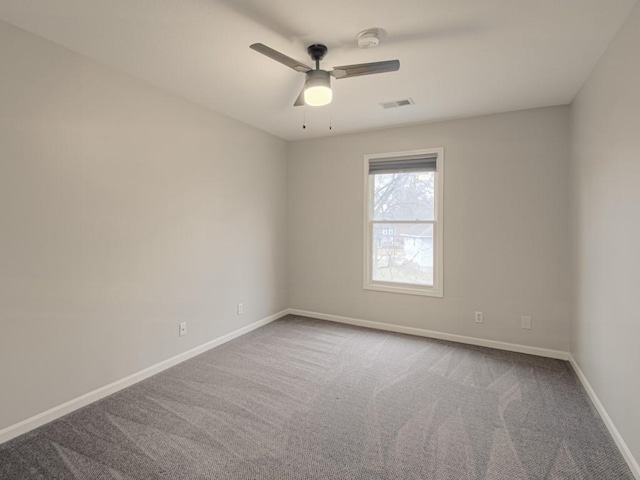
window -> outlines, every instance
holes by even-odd
[[[401,153],[365,155],[365,230],[364,289],[439,297],[443,297],[443,232],[442,227],[443,205],[443,183],[444,149],[436,148]]]

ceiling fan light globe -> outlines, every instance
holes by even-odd
[[[323,106],[332,102],[332,93],[330,81],[330,76],[329,72],[322,70],[314,70],[306,74],[307,78],[305,83],[304,94],[304,100],[306,105],[313,106]]]
[[[323,106],[331,103],[332,99],[332,91],[330,87],[320,85],[318,86],[313,86],[305,88],[304,97],[305,104],[312,106]]]

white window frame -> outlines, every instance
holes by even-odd
[[[363,232],[364,244],[364,278],[363,289],[393,293],[438,297],[442,298],[444,293],[443,288],[444,258],[443,243],[444,237],[443,233],[444,163],[444,147],[408,151],[365,155],[363,164],[364,176],[364,228]],[[373,281],[372,276],[372,249],[373,229],[374,223],[412,223],[405,221],[382,221],[374,222],[372,218],[373,208],[373,185],[371,180],[373,176],[369,174],[369,162],[373,159],[403,160],[407,157],[426,154],[432,155],[437,153],[435,188],[435,209],[433,221],[421,221],[415,223],[428,223],[433,224],[434,234],[434,277],[433,286],[428,286],[391,282]]]

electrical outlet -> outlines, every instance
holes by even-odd
[[[242,315],[244,311],[242,302],[241,304],[240,302],[238,305],[237,303],[237,313],[238,315]]]
[[[531,316],[522,315],[521,318],[521,328],[526,329],[531,329],[532,327],[531,320],[532,320]]]
[[[185,322],[183,322],[179,324],[179,336],[183,336],[186,335],[187,331],[187,323]]]
[[[483,313],[479,311],[476,311],[475,314],[475,322],[478,323],[483,323]]]

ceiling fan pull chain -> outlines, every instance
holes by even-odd
[[[332,110],[330,107],[329,112],[329,130],[332,130]]]
[[[303,113],[303,117],[302,128],[305,129],[306,129],[306,106],[303,106],[303,110],[302,108]]]

